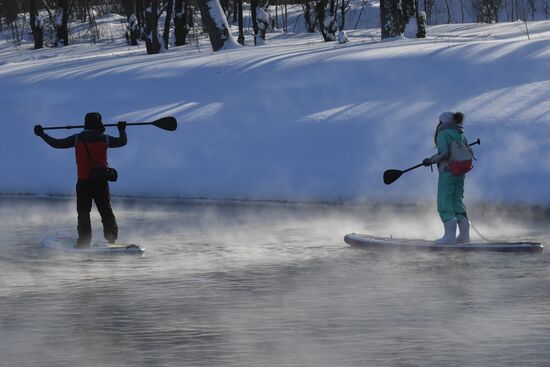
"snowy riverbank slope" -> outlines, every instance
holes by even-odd
[[[209,48],[181,47],[156,56],[147,56],[142,48],[133,50],[121,42],[74,45],[64,48],[33,51],[27,46],[16,49],[5,44],[0,47],[0,101],[2,134],[0,192],[73,193],[75,180],[74,152],[51,149],[32,133],[32,125],[78,124],[87,111],[100,111],[106,121],[143,121],[169,115],[177,117],[181,126],[173,134],[151,127],[128,128],[129,142],[126,148],[110,151],[110,164],[119,170],[121,180],[112,186],[113,193],[193,197],[310,200],[400,200],[434,199],[437,175],[424,168],[408,173],[390,187],[382,183],[382,172],[389,168],[405,169],[433,153],[433,132],[438,114],[446,109],[465,111],[467,135],[471,141],[481,137],[482,145],[476,148],[478,161],[466,184],[467,200],[511,201],[550,204],[550,22],[530,22],[531,41],[526,39],[524,23],[438,25],[429,29],[429,39],[378,43],[376,30],[350,32],[351,44],[321,43],[319,35],[271,36],[267,45],[211,53]],[[72,133],[65,130],[51,133],[58,138]]]

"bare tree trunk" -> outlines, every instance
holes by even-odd
[[[316,12],[318,21],[318,25],[321,33],[325,42],[332,41],[336,41],[336,5],[337,5],[335,0],[319,0],[316,6]]]
[[[426,17],[426,13],[422,11],[418,11],[417,14],[417,31],[416,38],[426,38],[426,24],[427,22]]]
[[[225,15],[229,10],[229,0],[219,0],[220,4]]]
[[[173,0],[168,0],[166,11],[166,15],[163,34],[164,48],[168,50],[169,44],[170,28],[172,16],[173,8],[173,4],[174,6]]]
[[[426,36],[426,13],[422,11],[420,11],[420,7],[419,0],[413,0],[414,12],[414,14],[416,18],[417,29],[416,38],[425,38]]]
[[[127,39],[129,44],[133,46],[139,45],[137,41],[139,36],[139,25],[138,18],[136,15],[136,5],[135,0],[123,0],[122,4],[127,17],[128,24],[127,35]]]
[[[175,45],[178,46],[187,45],[187,36],[189,32],[188,20],[189,16],[189,11],[188,0],[175,0],[175,12],[174,16],[175,38]]]
[[[315,32],[316,24],[317,24],[315,8],[315,2],[310,0],[300,0],[300,3],[302,7],[304,14],[304,19],[307,31],[307,32],[311,33]]]
[[[550,10],[550,1],[546,0],[541,0],[542,9],[545,15],[545,19],[549,20]]]
[[[136,10],[136,15],[138,24],[139,32],[139,39],[143,41],[147,40],[146,39],[145,24],[146,26],[146,17],[144,4],[143,1],[145,0],[135,0]]]
[[[474,17],[477,22],[491,23],[499,21],[499,13],[501,5],[501,0],[472,0],[472,8]]]
[[[364,10],[368,4],[367,1],[364,0],[362,1],[363,5],[360,11],[355,24],[354,29],[356,30],[360,21],[362,14]],[[367,23],[366,21],[365,23]],[[366,17],[365,18],[366,20]]]
[[[284,0],[284,20],[284,33],[287,34],[288,32],[288,3],[287,5],[288,0]]]
[[[229,32],[229,27],[223,10],[218,0],[198,0],[198,4],[200,9],[203,26],[207,30],[213,50],[217,51],[223,48],[229,42],[231,42],[232,38]]]
[[[43,21],[38,13],[36,5],[36,0],[29,0],[30,24],[34,41],[34,49],[39,49],[43,48]]]
[[[401,5],[401,1],[397,0],[380,0],[381,34],[382,40],[399,36],[402,34],[402,21],[403,17]]]
[[[279,6],[276,2],[275,5],[275,18],[274,16],[275,23],[274,28],[276,29],[280,29],[279,24],[278,17],[279,9],[278,11]]]
[[[56,46],[62,45],[65,46],[69,45],[68,30],[69,6],[68,0],[58,0],[58,6],[56,14],[55,25],[56,34],[55,45]]]
[[[239,44],[243,45],[245,44],[244,31],[243,10],[243,0],[235,0],[238,5],[237,13],[238,15],[238,29],[239,27],[238,42]]]
[[[19,8],[19,4],[14,1],[10,1],[3,4],[3,11],[5,15],[7,24],[11,26],[13,41],[15,45],[19,46],[21,42],[21,39],[17,22],[17,18],[20,11]]]
[[[158,0],[147,0],[145,4],[146,8],[145,10],[146,18],[146,26],[145,30],[146,36],[146,44],[147,54],[158,54],[160,51],[160,45],[158,33]]]
[[[340,7],[340,18],[339,31],[344,31],[345,28],[346,14],[349,9],[350,0],[341,0]]]
[[[87,4],[88,5],[86,0],[74,0],[73,2],[75,17],[79,20],[83,22],[87,22],[88,12],[87,14],[88,8]]]
[[[432,20],[434,6],[435,4],[435,0],[424,0],[424,11],[426,14],[426,20],[427,24],[432,24],[433,18]]]
[[[270,17],[269,10],[270,0],[258,0],[258,6],[255,12],[256,14],[256,22],[258,30],[258,33],[255,34],[255,44],[262,44],[265,40],[267,31],[270,29]]]
[[[260,0],[250,0],[250,15],[252,23],[254,37],[258,34],[258,30],[257,17],[256,11],[258,6],[258,1]]]
[[[450,0],[445,0],[445,2],[447,13],[447,24],[450,24],[451,20],[451,11]]]
[[[87,14],[87,18],[89,22],[89,27],[91,38],[92,43],[95,44],[96,40],[100,38],[100,34],[95,17],[90,6],[89,5],[89,1],[85,0],[84,4]]]
[[[536,7],[536,1],[534,0],[528,0],[530,7],[531,11],[532,21],[535,21]]]

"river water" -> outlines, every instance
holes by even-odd
[[[61,254],[40,248],[43,235],[59,231],[75,232],[74,198],[0,198],[0,366],[352,366],[550,366],[550,255],[542,254],[407,252],[355,249],[342,242],[347,232],[365,232],[380,235],[411,235],[430,238],[441,234],[435,213],[419,207],[382,207],[261,203],[164,201],[115,199],[113,203],[120,227],[121,238],[137,242],[147,249],[145,256],[92,256]],[[478,210],[479,228],[485,235],[507,239],[530,238],[550,244],[548,220],[532,213],[486,208]],[[94,232],[101,234],[99,217],[93,214]]]

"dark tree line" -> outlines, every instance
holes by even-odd
[[[350,0],[251,0],[243,5],[243,0],[0,0],[0,30],[6,26],[11,28],[14,39],[21,39],[24,32],[31,32],[37,49],[46,43],[64,47],[70,43],[69,21],[89,22],[94,38],[99,37],[99,31],[95,23],[95,17],[111,12],[126,16],[128,25],[126,35],[129,44],[134,46],[145,42],[147,52],[154,54],[169,46],[172,31],[175,46],[187,45],[187,38],[195,24],[194,16],[196,9],[200,10],[202,27],[198,31],[206,31],[215,50],[221,49],[232,40],[227,19],[238,25],[238,43],[244,44],[243,6],[250,6],[250,22],[254,44],[263,44],[270,28],[279,27],[279,17],[284,31],[288,31],[288,5],[302,7],[302,13],[298,19],[304,23],[308,32],[319,32],[325,41],[336,41],[336,33],[346,28],[346,14],[350,7]],[[386,39],[403,35],[406,26],[416,21],[417,37],[425,37],[427,24],[473,21],[491,23],[503,20],[509,21],[535,19],[535,13],[542,14],[548,19],[550,15],[550,0],[380,0],[380,19],[382,38]],[[16,21],[21,14],[28,14],[27,31]],[[159,18],[164,14],[165,23],[159,26]],[[279,8],[283,13],[282,17],[276,16]],[[276,15],[273,19],[270,13],[274,10]]]
[[[158,20],[162,12],[166,12],[166,19],[162,39],[164,47],[168,47],[169,37],[173,22],[175,45],[186,45],[190,27],[190,0],[0,0],[0,30],[2,26],[2,20],[13,27],[17,26],[16,19],[20,13],[29,13],[29,23],[36,49],[42,48],[44,44],[46,20],[51,30],[54,46],[65,46],[70,44],[69,20],[94,23],[96,13],[105,14],[111,12],[127,15],[128,27],[126,35],[129,45],[137,45],[140,40],[145,42],[148,53],[160,52],[160,41],[158,33]]]

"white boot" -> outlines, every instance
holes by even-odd
[[[453,218],[443,223],[445,232],[442,238],[435,241],[436,244],[455,244],[456,242],[457,218],[453,217]]]
[[[470,242],[470,238],[469,234],[470,224],[468,219],[464,217],[463,218],[462,220],[458,222],[459,235],[456,239],[457,244],[458,243],[468,243]]]

